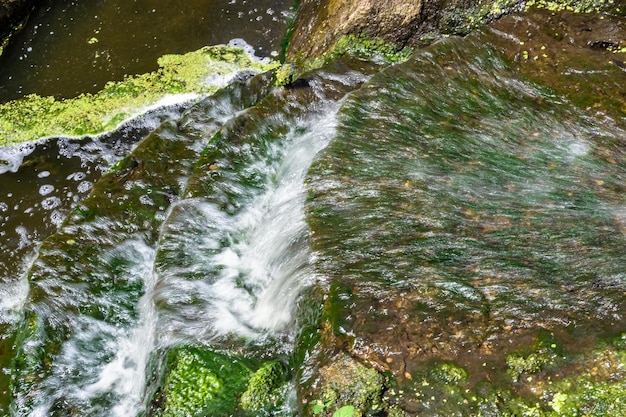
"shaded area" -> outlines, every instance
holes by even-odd
[[[60,98],[71,98],[83,93],[100,91],[107,81],[119,81],[130,75],[150,72],[157,69],[157,59],[166,54],[179,54],[195,50],[208,45],[224,44],[235,38],[241,38],[254,47],[259,56],[269,56],[274,52],[279,52],[292,1],[288,0],[267,0],[251,2],[247,0],[197,0],[183,4],[174,1],[140,0],[122,2],[103,0],[92,1],[74,0],[46,0],[30,18],[27,26],[15,36],[0,58],[0,101],[8,101],[32,93]]]
[[[21,22],[25,18],[29,11],[33,9],[37,1],[29,0],[2,0],[0,3],[0,40],[10,33],[13,27]]]

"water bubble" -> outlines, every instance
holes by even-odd
[[[46,210],[50,210],[55,208],[61,205],[61,200],[57,197],[51,197],[44,199],[41,203],[42,208]]]
[[[72,180],[79,181],[83,180],[86,176],[86,174],[82,172],[75,172],[66,177],[67,180]]]
[[[91,183],[87,181],[84,181],[80,183],[77,189],[78,192],[81,193],[85,193],[89,191],[92,187],[92,185]]]
[[[57,210],[54,210],[50,217],[50,220],[55,226],[60,227],[65,217],[64,214]]]
[[[39,179],[40,178],[44,178],[50,176],[50,172],[48,171],[43,171],[38,174]]]
[[[54,186],[53,186],[49,184],[45,184],[47,185],[42,185],[39,190],[39,194],[43,196],[50,194],[53,190],[54,192]]]
[[[152,200],[149,196],[145,195],[142,195],[139,200],[140,200],[141,203],[145,205],[154,205],[153,201]]]

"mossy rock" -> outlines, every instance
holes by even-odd
[[[348,355],[340,353],[328,364],[320,369],[319,376],[317,397],[310,401],[309,410],[312,414],[323,416],[352,415],[356,417],[378,412],[384,409],[383,393],[388,383],[387,378],[376,370],[357,361]]]
[[[244,416],[277,415],[274,410],[282,405],[281,388],[285,385],[287,374],[285,367],[281,362],[273,360],[263,361],[229,352],[219,352],[208,348],[193,346],[176,347],[168,353],[165,367],[166,371],[163,384],[156,405],[153,409],[153,415],[159,415],[163,417],[212,416]]]
[[[193,94],[204,95],[213,93],[225,86],[231,76],[243,72],[250,74],[271,70],[279,64],[272,62],[266,62],[253,59],[240,48],[225,46],[211,46],[181,55],[165,55],[157,60],[160,68],[153,72],[129,77],[119,82],[108,82],[100,92],[93,94],[84,94],[72,99],[58,100],[53,97],[43,97],[33,94],[20,99],[0,104],[0,132],[4,138],[0,146],[6,146],[50,136],[80,136],[97,134],[112,130],[123,121],[140,115],[144,109],[171,95],[188,95],[187,100],[191,99]]]
[[[231,414],[238,404],[238,397],[246,388],[249,380],[253,373],[248,364],[241,361],[235,360],[228,355],[197,347],[180,347],[172,350],[168,355],[166,366],[168,370],[163,386],[161,402],[163,407],[161,416],[166,417],[201,416],[206,415],[223,416]]]
[[[246,391],[241,395],[240,404],[244,410],[252,412],[270,408],[278,402],[280,402],[279,397],[280,393],[279,388],[284,384],[286,373],[284,365],[277,361],[270,361],[262,364],[260,368],[253,374],[248,383]]]

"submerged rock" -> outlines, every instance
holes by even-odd
[[[622,59],[623,19],[562,13],[535,12],[511,16],[465,39],[449,38],[417,53],[406,62],[381,71],[347,100],[340,112],[339,134],[310,169],[307,209],[318,274],[323,278],[302,309],[303,374],[302,397],[307,404],[320,400],[319,387],[329,384],[328,358],[348,357],[390,378],[381,383],[383,411],[391,415],[466,416],[537,415],[622,415],[625,389],[622,373],[624,348],[620,342],[626,323],[623,208],[626,186],[621,169],[624,165],[623,72],[613,61]],[[601,356],[610,370],[600,372],[595,362]],[[379,408],[358,411],[373,416]]]

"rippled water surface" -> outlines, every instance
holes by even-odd
[[[177,386],[195,394],[207,388],[193,378],[173,379],[179,358],[220,358],[217,380],[230,381],[229,367],[241,359],[282,361],[305,386],[316,378],[337,352],[386,372],[411,390],[395,404],[420,415],[466,415],[469,406],[475,415],[504,416],[469,404],[481,386],[508,390],[506,395],[533,390],[521,384],[534,380],[511,378],[507,355],[518,348],[531,349],[538,334],[549,335],[551,349],[560,349],[555,375],[578,365],[560,353],[583,354],[626,328],[626,170],[626,139],[619,114],[601,114],[579,105],[590,97],[559,92],[568,72],[556,71],[557,81],[532,75],[519,47],[531,47],[505,31],[523,24],[516,16],[499,27],[462,38],[449,38],[418,52],[406,62],[385,68],[359,59],[339,59],[285,87],[274,87],[270,73],[239,81],[198,103],[168,108],[100,138],[56,139],[0,150],[0,368],[0,411],[19,416],[81,415],[106,416],[171,415]],[[178,13],[199,16],[195,29],[210,16],[221,16],[223,40],[240,37],[267,54],[276,49],[277,36],[259,31],[267,20],[284,26],[286,5],[233,1],[167,9],[167,18],[159,16],[164,2],[146,3],[66,2],[66,9],[49,10],[55,25],[31,27],[31,32],[64,30],[65,17],[89,16],[78,30],[61,36],[64,52],[78,46],[96,56],[104,79],[128,70],[134,59],[143,66],[156,46],[189,44],[159,26],[160,18],[180,30],[190,24],[177,21]],[[580,70],[578,55],[563,60],[580,78],[598,62],[617,98],[605,111],[619,107],[621,67],[584,45],[552,45],[539,51],[574,49],[593,64]],[[472,375],[456,394],[447,387],[458,382],[444,379],[445,389],[428,388],[424,369],[437,361],[454,362]],[[190,415],[206,415],[207,398],[175,405]],[[122,36],[108,25],[144,19],[141,30]],[[296,307],[324,312],[297,317],[313,330],[310,335],[296,326]],[[273,415],[295,415],[292,393],[287,404]],[[129,43],[124,58],[112,49],[115,42]],[[242,395],[229,385],[226,392],[236,403]],[[299,360],[293,352],[298,343],[308,346]],[[74,57],[41,57],[54,64]],[[65,89],[73,83],[60,81],[50,83]],[[300,296],[313,285],[311,300]]]

